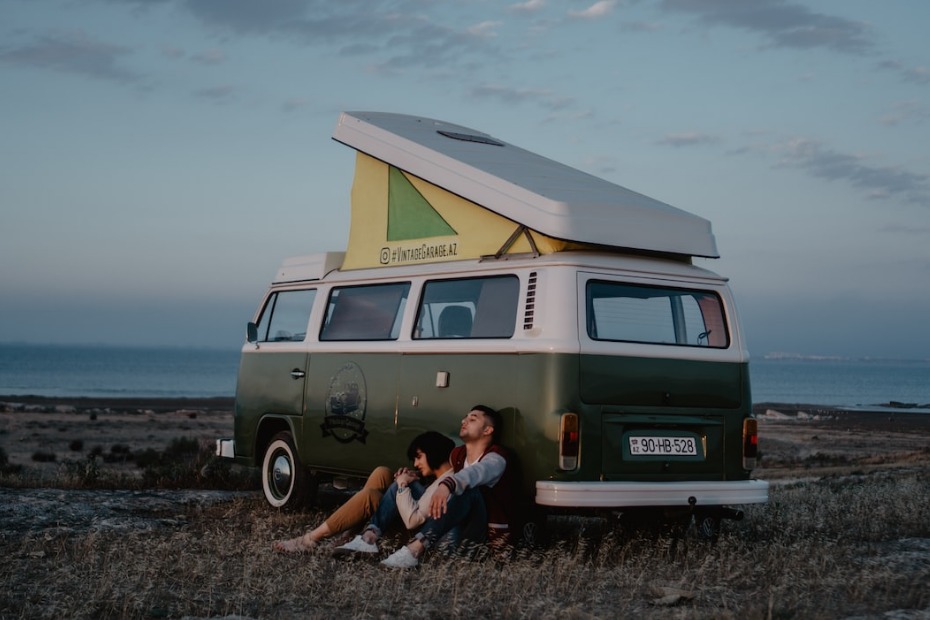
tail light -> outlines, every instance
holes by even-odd
[[[743,468],[749,470],[755,468],[758,455],[758,424],[756,419],[752,418],[745,418],[743,424]]]
[[[560,429],[559,452],[559,468],[563,470],[575,470],[578,466],[578,461],[580,442],[580,433],[578,415],[574,413],[564,413],[561,417]]]

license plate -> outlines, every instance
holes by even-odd
[[[629,442],[630,454],[642,456],[656,455],[665,456],[698,456],[697,442],[694,437],[644,436],[631,436]]]

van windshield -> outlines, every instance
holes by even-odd
[[[625,283],[592,280],[587,283],[586,302],[587,331],[590,338],[597,340],[617,341],[699,347],[726,348],[730,343],[720,297],[713,292],[637,285]]]

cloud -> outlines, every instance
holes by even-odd
[[[460,71],[477,54],[492,58],[497,62],[502,62],[503,51],[489,42],[494,38],[451,28],[435,22],[424,16],[411,17],[394,15],[390,17],[390,23],[381,30],[389,33],[389,37],[381,44],[383,49],[382,55],[389,54],[384,61],[377,65],[380,70],[407,70],[414,67],[439,68]]]
[[[921,236],[930,236],[930,226],[908,226],[897,224],[889,224],[880,228],[878,232],[890,234],[899,234]]]
[[[878,63],[878,68],[897,72],[907,82],[918,84],[930,84],[930,67],[925,66],[909,67],[898,61],[894,60],[886,60]]]
[[[485,21],[467,28],[466,31],[470,35],[484,38],[497,36],[496,29],[502,25],[502,22],[498,21]]]
[[[296,98],[287,100],[282,104],[281,109],[285,112],[290,113],[299,111],[309,107],[313,104],[309,99],[303,98]]]
[[[606,16],[612,11],[616,4],[616,0],[600,0],[589,7],[581,11],[569,11],[569,16],[574,18],[583,19],[598,19]]]
[[[182,0],[182,4],[194,15],[206,24],[229,29],[239,34],[268,34],[289,30],[298,24],[307,23],[306,15],[310,13],[317,14],[326,14],[326,4],[319,2],[308,2],[304,0],[275,0],[271,2],[256,2],[252,0]]]
[[[699,20],[706,24],[734,27],[765,35],[774,47],[807,49],[814,48],[825,48],[844,53],[862,54],[871,50],[874,44],[868,26],[863,23],[812,11],[804,5],[783,0],[662,0],[659,8],[671,12],[683,12],[697,15]]]
[[[526,12],[528,13],[540,11],[545,7],[545,0],[528,0],[524,2],[511,5],[508,9],[514,12]]]
[[[646,32],[646,33],[659,31],[663,28],[661,24],[655,23],[636,21],[631,22],[626,22],[622,23],[620,28],[622,32],[632,32],[636,33],[641,32]]]
[[[208,87],[194,91],[195,96],[211,101],[217,104],[224,104],[233,101],[236,97],[237,89],[231,85],[218,85],[220,86]]]
[[[775,148],[783,154],[778,166],[798,168],[815,177],[829,180],[844,181],[855,187],[868,190],[870,198],[877,199],[896,197],[902,198],[907,202],[924,206],[930,206],[930,176],[911,172],[899,167],[884,167],[869,165],[863,157],[838,152],[812,140],[798,139]]]
[[[377,4],[352,2],[347,0],[336,2],[325,0],[276,0],[269,2],[258,2],[254,0],[180,0],[181,4],[206,26],[229,31],[241,35],[266,36],[286,36],[308,43],[335,41],[346,38],[360,41],[380,36],[387,37],[399,24],[393,18],[397,13],[380,11]]]
[[[205,27],[238,35],[272,38],[284,38],[306,45],[326,45],[340,53],[377,57],[372,70],[386,72],[417,67],[463,67],[475,53],[498,58],[501,52],[487,43],[495,38],[500,22],[487,20],[463,29],[459,26],[449,27],[431,20],[419,9],[420,3],[401,0],[388,4],[344,0],[338,3],[327,0],[276,0],[272,2],[256,2],[252,0],[177,0]]]
[[[540,89],[521,89],[493,84],[484,84],[472,88],[469,93],[476,98],[493,98],[507,104],[520,104],[530,102],[550,110],[562,110],[574,105],[575,100],[569,97],[562,97],[555,95],[552,91]]]
[[[167,58],[175,59],[179,59],[183,58],[187,55],[184,50],[175,46],[166,46],[162,48],[162,54]]]
[[[913,100],[894,103],[891,110],[888,114],[881,117],[880,122],[884,125],[889,126],[893,126],[905,123],[921,124],[925,120],[930,119],[930,107],[925,103]]]
[[[220,64],[226,61],[226,54],[221,50],[214,48],[193,54],[191,58],[196,62],[207,65],[213,65]]]
[[[121,83],[132,83],[141,79],[141,75],[120,66],[119,61],[133,52],[132,48],[104,43],[89,36],[81,31],[51,33],[38,37],[30,44],[17,48],[0,51],[0,61],[15,65],[45,69],[91,77]]]
[[[687,132],[683,133],[668,134],[656,143],[663,145],[677,147],[697,146],[702,145],[713,144],[719,142],[718,138],[707,134],[696,132]]]
[[[926,84],[930,83],[930,67],[924,66],[920,66],[907,69],[904,72],[905,78],[909,81],[920,84]]]

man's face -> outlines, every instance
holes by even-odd
[[[460,430],[460,438],[465,442],[478,439],[484,436],[493,434],[493,427],[489,419],[483,412],[476,410],[472,410],[463,418]]]

